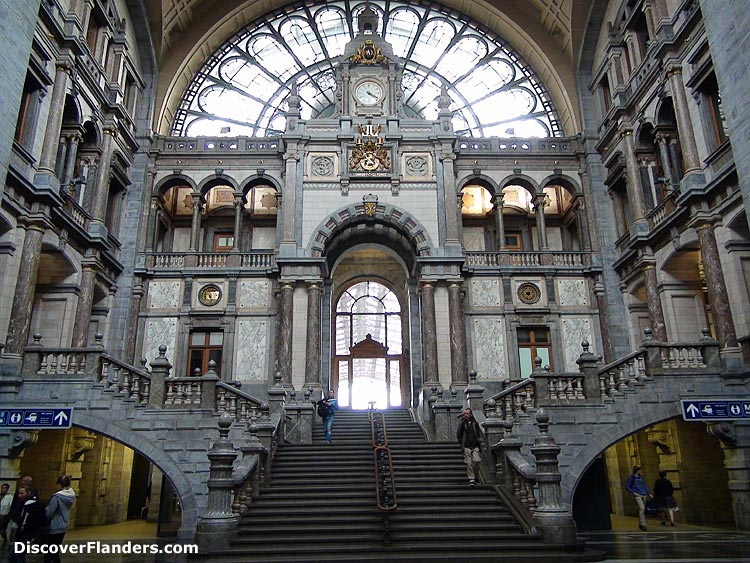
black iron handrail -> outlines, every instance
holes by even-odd
[[[376,504],[383,517],[384,539],[386,544],[390,544],[390,522],[389,513],[397,508],[397,501],[392,458],[391,452],[388,446],[385,417],[381,411],[370,409],[368,415],[371,426],[371,442],[373,449],[374,470],[376,490]]]

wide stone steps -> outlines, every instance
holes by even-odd
[[[358,562],[413,561],[418,562],[463,561],[563,562],[576,560],[577,555],[565,553],[559,547],[544,545],[539,537],[527,535],[490,488],[468,486],[462,456],[457,444],[432,444],[426,442],[419,427],[405,411],[386,413],[387,436],[392,453],[398,508],[387,514],[390,544],[384,540],[384,514],[377,509],[370,425],[365,412],[340,411],[335,416],[332,445],[325,444],[320,421],[316,421],[312,445],[281,445],[274,461],[271,480],[240,520],[238,532],[227,550],[211,556],[211,562]]]

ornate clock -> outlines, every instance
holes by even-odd
[[[210,307],[216,305],[221,300],[222,294],[221,288],[214,284],[208,284],[201,288],[198,294],[198,298],[201,304]]]
[[[380,83],[374,80],[366,80],[361,82],[355,87],[354,94],[355,98],[359,104],[367,106],[373,106],[381,102],[384,96],[384,90]]]

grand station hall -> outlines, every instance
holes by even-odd
[[[59,547],[89,541],[154,543],[159,555],[62,555],[78,563],[162,561],[258,562],[459,562],[688,561],[716,563],[750,561],[750,134],[750,2],[733,0],[0,0],[0,376],[0,482],[36,495],[39,508],[51,502],[61,475],[71,502]],[[167,555],[166,546],[195,546],[198,555]],[[0,554],[15,560],[11,541]]]

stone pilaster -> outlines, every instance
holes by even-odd
[[[32,314],[38,269],[41,256],[42,241],[44,234],[44,228],[37,224],[31,224],[26,227],[26,231],[12,306],[4,354],[21,355],[27,342]]]
[[[613,361],[614,357],[613,348],[609,332],[609,324],[607,312],[608,307],[606,298],[604,285],[600,282],[596,282],[593,289],[597,304],[598,315],[600,331],[603,345],[603,353],[605,364]]]
[[[451,379],[452,385],[466,385],[468,374],[466,347],[466,335],[463,302],[462,285],[460,282],[452,282],[448,284],[449,304],[450,341],[451,361]]]
[[[459,235],[459,216],[460,210],[457,210],[453,204],[456,194],[456,188],[454,166],[456,155],[443,145],[440,155],[440,160],[442,164],[443,179],[443,183],[445,195],[444,199],[445,209],[446,231],[446,238],[445,243],[446,249],[451,247],[460,248]]]
[[[319,387],[321,384],[320,376],[321,364],[321,306],[322,286],[320,282],[310,282],[307,287],[308,306],[307,309],[307,341],[305,361],[305,386],[309,388],[312,387]]]
[[[281,283],[277,295],[276,343],[276,356],[277,368],[281,375],[281,381],[284,386],[291,386],[292,382],[292,355],[293,301],[294,283],[286,281]]]
[[[704,223],[697,227],[697,231],[705,276],[709,302],[712,312],[717,338],[722,348],[739,346],[737,339],[724,276],[720,260],[718,248],[712,224]]]
[[[297,214],[296,208],[297,202],[296,186],[297,180],[297,169],[300,158],[296,142],[290,142],[289,147],[283,158],[285,163],[284,174],[284,187],[282,203],[282,211],[283,215],[281,243],[280,253],[287,255],[296,255],[296,228],[297,222],[296,218]]]
[[[728,486],[731,496],[736,528],[745,531],[750,530],[750,424],[744,421],[737,421],[733,422],[720,422],[707,425],[707,430],[709,434],[718,438],[724,453],[724,465],[728,474]]]
[[[654,338],[660,342],[667,342],[667,336],[662,303],[658,288],[658,282],[654,263],[643,263],[642,268],[649,315],[651,321]]]
[[[434,282],[426,281],[421,284],[420,290],[421,296],[422,343],[423,345],[422,355],[423,383],[426,386],[439,381],[437,359],[438,349],[437,345],[436,326],[435,301],[434,296],[435,286]]]

